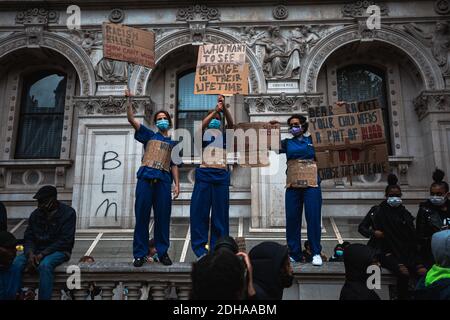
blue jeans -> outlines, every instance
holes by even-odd
[[[0,300],[16,300],[16,295],[20,288],[20,284],[21,274],[22,271],[13,264],[6,270],[0,271]]]
[[[322,249],[320,242],[321,238],[321,211],[322,201],[321,188],[320,187],[296,188],[287,188],[285,194],[286,222],[286,234],[290,255],[295,261],[300,261],[302,256],[301,237],[302,215],[304,205],[305,208],[305,215],[307,223],[307,235],[312,253],[314,255],[320,254]]]
[[[39,292],[38,296],[39,300],[51,300],[53,287],[54,275],[54,269],[59,265],[63,263],[68,260],[65,254],[57,251],[45,257],[41,260],[39,265],[37,269],[40,277],[39,284]],[[27,264],[27,257],[23,254],[16,257],[13,264],[14,268],[16,268],[21,271],[17,273],[14,282],[19,284],[21,286],[22,277],[22,273]]]

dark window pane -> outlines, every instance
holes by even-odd
[[[42,158],[59,158],[60,154],[66,86],[66,79],[65,75],[47,72],[39,72],[28,75],[23,82],[23,90],[21,104],[18,137],[15,157],[35,159]]]
[[[385,131],[389,154],[392,155],[392,150],[390,142],[390,127],[388,107],[386,96],[386,89],[385,76],[383,71],[368,65],[351,65],[346,67],[342,68],[337,71],[338,92],[338,99],[341,101],[360,101],[378,98],[383,112],[383,118],[385,126]]]

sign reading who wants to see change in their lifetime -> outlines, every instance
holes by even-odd
[[[377,99],[364,101],[336,104],[332,106],[309,108],[309,119],[311,135],[316,152],[318,172],[322,180],[363,175],[367,175],[386,172],[388,168],[388,155],[382,111]]]
[[[153,32],[138,29],[119,24],[107,23],[103,23],[102,29],[103,37],[103,53],[104,57],[116,60],[126,61],[151,68],[155,68],[155,54],[154,50],[155,46],[155,37]]]
[[[195,79],[194,94],[222,94],[226,95],[241,94],[245,95],[248,94],[248,64],[245,63],[245,57],[246,45],[241,43],[233,43],[229,44],[208,44],[200,46],[199,51]]]

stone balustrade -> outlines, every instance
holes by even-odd
[[[74,300],[87,300],[89,284],[93,283],[102,290],[96,299],[109,300],[188,300],[191,287],[191,281],[190,277],[191,265],[187,263],[175,263],[171,266],[164,266],[160,264],[151,264],[138,268],[133,267],[131,263],[115,263],[97,262],[90,264],[79,264],[81,285],[79,289],[73,289],[72,294]],[[292,287],[285,290],[283,299],[295,300],[310,299],[338,299],[340,290],[344,282],[345,276],[343,263],[326,263],[321,267],[316,267],[309,264],[294,264],[295,281]],[[67,270],[69,265],[65,264],[58,267],[55,271],[55,279],[53,299],[58,300],[64,298],[63,290],[66,285],[67,281],[73,274]],[[396,283],[395,278],[387,271],[383,269],[381,279],[381,289],[376,291],[382,299],[390,299],[390,288]],[[38,287],[38,275],[25,274],[23,279],[25,287],[34,289]]]

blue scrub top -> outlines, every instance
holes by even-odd
[[[200,168],[199,165],[196,169],[195,176],[196,181],[206,182],[215,184],[226,185],[230,185],[230,173],[227,169],[211,168]],[[226,151],[226,136],[222,132],[223,140],[220,144],[220,138],[217,142],[215,137],[210,137],[209,141],[202,141],[203,149],[210,145],[217,147],[221,147]]]
[[[306,160],[314,160],[315,154],[314,145],[313,147],[312,139],[310,134],[303,134],[302,136],[284,139],[281,142],[281,147],[279,153],[286,153],[287,160],[297,159]]]
[[[136,131],[134,137],[135,139],[143,144],[145,149],[148,141],[152,140],[156,140],[163,141],[170,144],[173,148],[177,143],[177,142],[168,137],[163,136],[159,131],[155,133],[155,132],[141,124],[139,130]],[[137,173],[137,179],[158,179],[162,181],[172,183],[172,174],[166,171],[153,168],[145,166],[141,166]],[[174,165],[171,161],[171,166]]]

